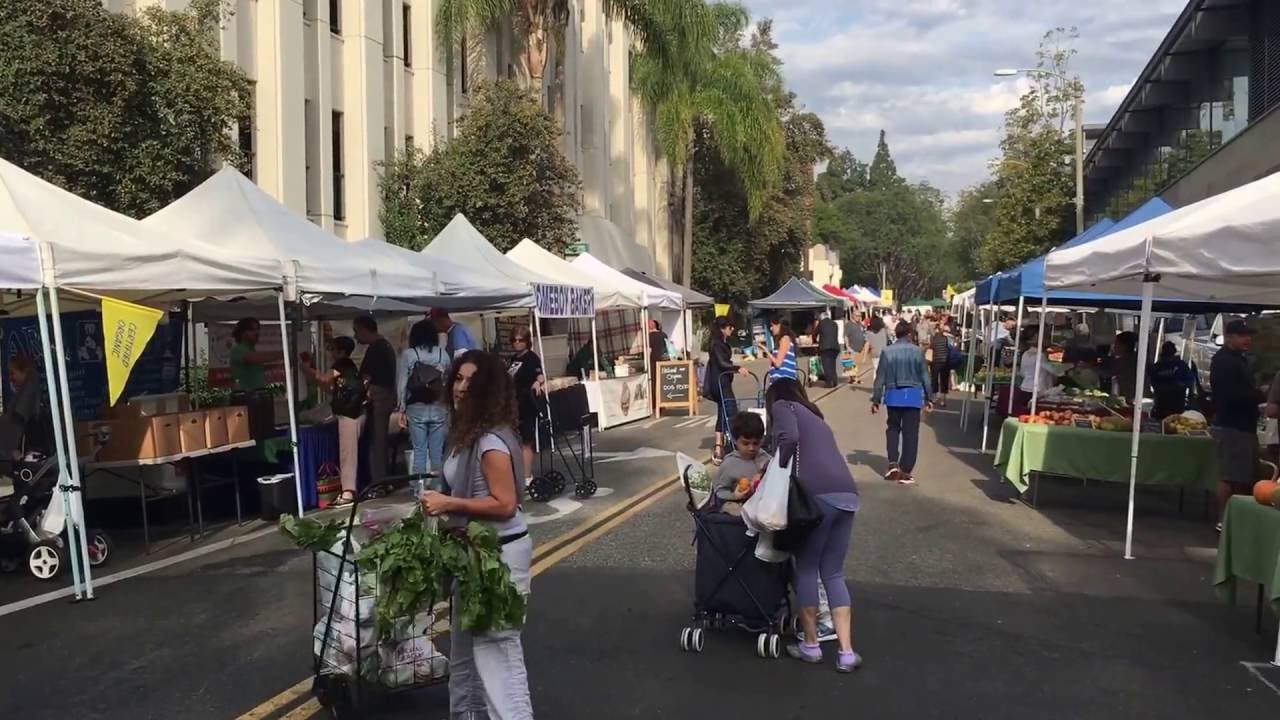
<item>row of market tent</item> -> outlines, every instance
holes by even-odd
[[[689,308],[711,305],[711,299],[631,268],[615,269],[586,253],[568,262],[526,240],[504,256],[460,214],[420,253],[373,239],[347,242],[287,209],[234,169],[224,168],[176,202],[140,222],[76,196],[0,158],[0,280],[6,312],[37,314],[52,420],[60,471],[59,487],[77,551],[71,549],[76,597],[93,595],[83,528],[80,470],[74,430],[65,354],[61,328],[62,311],[95,306],[105,296],[161,308],[186,301],[199,321],[255,317],[279,320],[282,327],[292,319],[330,319],[372,312],[410,314],[437,307],[453,311],[522,310],[531,313],[535,332],[544,318],[582,318],[594,321],[597,311],[621,309],[677,315],[687,332]],[[283,355],[294,463],[298,466],[298,422],[295,412],[292,357],[286,341]]]
[[[1135,312],[1139,329],[1137,358],[1149,358],[1149,342],[1155,312],[1188,315],[1212,312],[1258,312],[1280,307],[1280,254],[1276,254],[1276,239],[1280,237],[1280,174],[1275,174],[1176,210],[1155,197],[1118,222],[1106,218],[1059,247],[1012,270],[982,279],[959,309],[977,316],[976,329],[995,320],[1000,307],[1016,303],[1018,329],[1028,304],[1039,305],[1041,353],[1044,340],[1044,312],[1054,306]],[[1131,443],[1125,557],[1132,559],[1136,484],[1140,453],[1141,418],[1146,382],[1146,362],[1138,362]],[[978,331],[970,339],[970,377],[973,369]],[[989,395],[993,384],[988,372],[983,394]],[[984,412],[984,450],[987,431]]]

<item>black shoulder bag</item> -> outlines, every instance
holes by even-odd
[[[801,485],[798,480],[800,450],[797,444],[797,450],[792,460],[787,512],[787,527],[774,533],[774,547],[785,552],[796,553],[802,548],[811,533],[821,522],[823,515],[814,498]]]

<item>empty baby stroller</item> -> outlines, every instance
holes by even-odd
[[[687,469],[682,480],[688,499],[688,508],[694,523],[695,568],[694,609],[691,624],[680,631],[680,649],[700,653],[705,647],[705,635],[708,630],[736,627],[756,635],[756,655],[762,658],[779,658],[782,652],[782,636],[788,632],[795,633],[788,595],[789,565],[785,563],[769,563],[759,560],[754,553],[758,537],[747,535],[747,528],[741,518],[709,507],[697,508]]]

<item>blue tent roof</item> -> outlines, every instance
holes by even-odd
[[[1064,243],[1058,249],[1082,245],[1110,234],[1148,221],[1171,211],[1173,207],[1158,197],[1153,197],[1116,223],[1106,219],[1100,221],[1080,235]],[[1012,302],[1020,296],[1039,299],[1044,295],[1044,256],[1040,256],[1010,271],[1011,282],[1002,282],[996,296],[996,302]],[[1051,291],[1047,298],[1061,302],[1070,300],[1076,304],[1129,299],[1124,296],[1101,296],[1096,293],[1083,293],[1076,291]]]

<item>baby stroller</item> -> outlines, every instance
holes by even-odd
[[[29,422],[23,433],[23,443],[26,447],[21,461],[0,462],[0,572],[14,572],[25,563],[30,574],[38,580],[47,581],[55,579],[66,565],[67,553],[72,551],[64,534],[67,525],[62,500],[57,494],[58,470],[57,458],[35,448],[46,448],[54,430],[42,406],[39,414]],[[103,530],[89,529],[88,534],[88,554],[90,567],[102,566],[111,553],[111,541]]]
[[[759,414],[765,422],[767,429],[767,416],[765,410],[765,395],[766,387],[761,381],[760,377],[753,372],[749,372],[748,376],[753,380],[756,390],[754,397],[754,408],[747,405],[751,400],[747,398],[736,398],[732,401],[735,409],[731,410],[722,391],[720,395],[717,411],[721,416],[725,433],[727,447],[732,448],[734,440],[731,429],[732,417],[737,412],[743,410]],[[730,388],[737,371],[728,371],[721,374],[720,381],[723,388],[727,383]]]
[[[747,528],[741,518],[709,507],[697,508],[687,469],[682,480],[688,499],[688,508],[694,523],[695,568],[694,609],[691,623],[680,631],[680,650],[699,653],[704,649],[706,630],[734,627],[756,634],[756,653],[758,657],[773,659],[781,656],[783,634],[795,632],[796,620],[792,614],[788,595],[789,565],[785,563],[765,563],[754,555],[757,537],[747,535]]]

